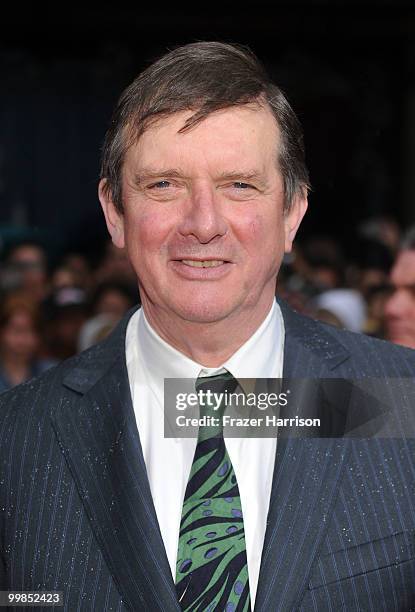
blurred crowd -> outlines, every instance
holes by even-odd
[[[140,301],[136,277],[124,251],[116,248],[109,242],[100,261],[93,267],[86,257],[79,253],[67,253],[51,270],[47,250],[39,243],[26,241],[13,244],[6,250],[0,262],[0,392],[33,377],[55,364],[89,347],[105,337],[128,310]]]
[[[363,222],[354,236],[350,236],[347,258],[339,243],[328,237],[313,237],[298,247],[287,257],[280,274],[277,292],[297,310],[314,318],[338,327],[386,340],[415,349],[415,227],[402,232],[394,219],[379,217]]]
[[[116,248],[109,242],[100,261],[94,265],[81,253],[67,253],[51,268],[47,249],[37,242],[25,241],[12,244],[1,254],[0,265],[0,392],[31,378],[57,363],[91,346],[105,337],[129,309],[140,301],[135,274],[124,251]],[[293,252],[285,257],[278,281],[277,294],[287,300],[296,310],[327,323],[415,348],[415,227],[404,233],[393,219],[379,217],[363,223],[349,242],[349,248],[346,254],[337,241],[325,236],[315,236],[296,246]]]

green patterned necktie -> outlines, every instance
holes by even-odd
[[[247,612],[251,611],[245,538],[240,494],[235,474],[223,437],[223,426],[199,426],[198,440],[184,499],[180,529],[176,573],[176,589],[182,610],[188,612]],[[196,391],[219,393],[233,393],[238,382],[228,373],[197,378]],[[226,404],[222,400],[216,408],[200,406],[200,416],[218,416],[221,423]]]

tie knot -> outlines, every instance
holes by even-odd
[[[225,372],[210,376],[202,377],[204,376],[199,376],[196,381],[196,391],[202,390],[203,391],[211,391],[211,393],[225,393],[223,392],[232,393],[236,389],[237,385],[237,381],[230,372],[226,371]]]
[[[205,417],[210,420],[210,425],[202,425],[199,429],[199,439],[209,437],[214,437],[223,436],[223,427],[222,418],[226,408],[229,398],[229,394],[234,392],[238,384],[237,380],[228,372],[224,372],[213,376],[202,377],[198,377],[195,387],[199,397],[199,405],[200,417]]]

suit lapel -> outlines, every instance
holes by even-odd
[[[56,409],[52,418],[56,432],[74,478],[98,542],[124,602],[132,609],[155,610],[180,610],[152,499],[131,399],[125,357],[125,333],[128,320],[127,316],[108,340],[81,357],[77,367],[69,371],[63,384],[73,392]]]
[[[327,529],[334,505],[349,447],[349,441],[344,439],[306,437],[302,439],[278,438],[274,473],[255,609],[262,612],[269,610],[295,610],[303,597],[310,569]],[[342,345],[312,321],[298,315],[281,304],[286,329],[284,355],[284,386],[289,387],[291,379],[333,378],[336,367],[348,359],[349,355]],[[309,413],[318,413],[317,394],[308,394],[307,389],[303,388],[297,393],[308,401]]]

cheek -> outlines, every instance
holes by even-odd
[[[138,218],[130,219],[126,219],[126,246],[130,259],[137,265],[149,258],[153,258],[163,252],[170,229],[170,224],[163,214],[149,213],[143,214]]]
[[[259,242],[262,238],[264,233],[264,222],[260,215],[254,215],[247,219],[239,218],[233,221],[232,225],[233,231],[238,241],[249,251],[255,251],[255,245],[257,251]]]
[[[241,226],[239,232],[239,239],[246,249],[250,256],[256,259],[261,258],[269,260],[272,256],[280,253],[283,249],[283,243],[284,237],[283,226],[274,218],[265,218],[260,215],[255,215],[247,226]]]

